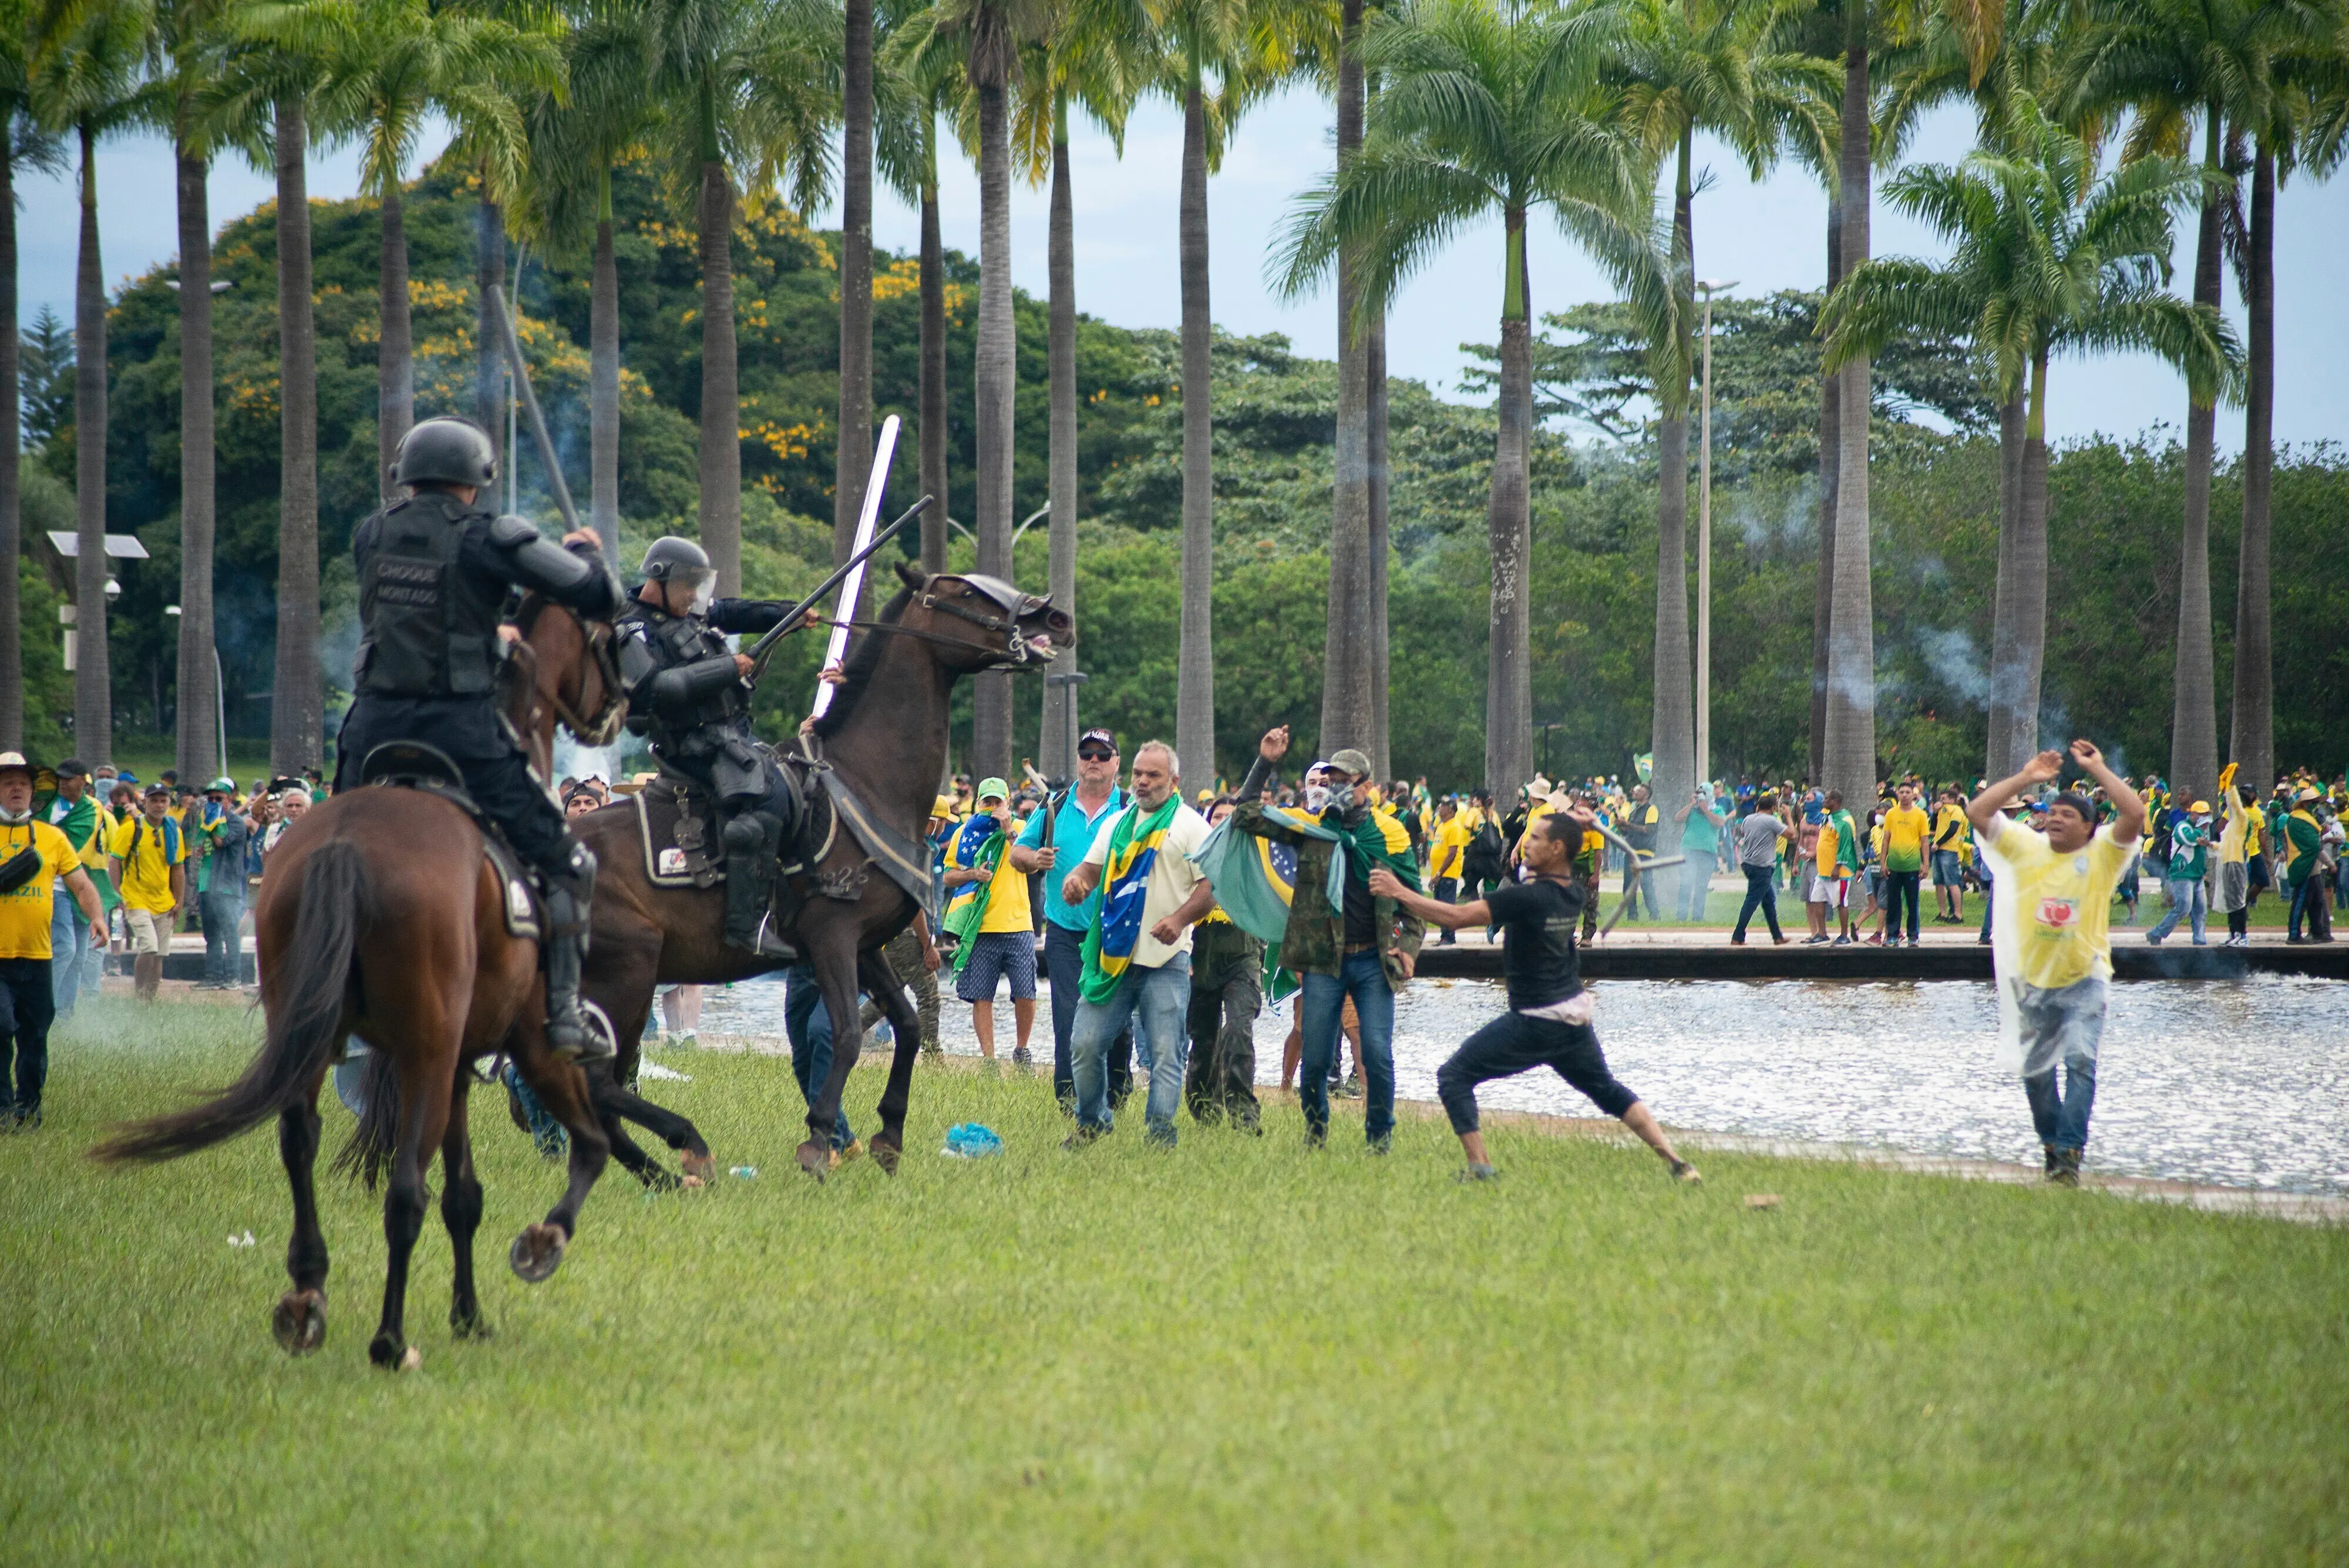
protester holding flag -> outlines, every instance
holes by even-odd
[[[1078,1127],[1065,1147],[1077,1147],[1113,1130],[1107,1089],[1107,1048],[1138,1012],[1152,1064],[1146,1116],[1150,1142],[1171,1147],[1177,1140],[1174,1118],[1181,1102],[1187,1054],[1185,1029],[1190,986],[1191,929],[1216,903],[1212,882],[1190,858],[1209,835],[1206,822],[1180,798],[1180,758],[1165,742],[1152,741],[1136,749],[1132,772],[1133,802],[1097,835],[1081,863],[1062,879],[1061,898],[1070,907],[1083,907],[1096,888],[1101,888],[1083,942],[1080,1004],[1073,1029],[1072,1063]]]
[[[995,1060],[994,1001],[999,980],[1009,980],[1016,1025],[1015,1065],[1031,1063],[1029,1043],[1035,1018],[1037,971],[1032,917],[1026,870],[1007,854],[1018,825],[1009,805],[1009,789],[1001,778],[986,778],[978,786],[976,812],[957,829],[949,843],[943,881],[950,895],[943,924],[960,940],[954,960],[957,998],[972,1005],[974,1028],[983,1059]]]
[[[1371,759],[1354,747],[1331,755],[1330,794],[1319,815],[1262,805],[1257,798],[1264,775],[1286,753],[1290,739],[1286,725],[1267,732],[1227,828],[1230,832],[1291,846],[1298,854],[1293,894],[1279,929],[1280,961],[1302,980],[1302,1061],[1299,1090],[1311,1146],[1326,1143],[1329,1111],[1327,1073],[1336,1050],[1344,1002],[1352,1000],[1362,1028],[1360,1053],[1366,1082],[1365,1136],[1373,1153],[1386,1153],[1393,1127],[1393,992],[1413,971],[1424,927],[1420,919],[1370,891],[1369,873],[1382,865],[1415,892],[1423,887],[1407,836],[1398,823],[1371,809]],[[1226,898],[1234,920],[1256,931]]]

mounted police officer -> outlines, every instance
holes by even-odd
[[[704,550],[691,540],[671,536],[653,542],[643,559],[636,598],[617,623],[619,665],[629,701],[628,727],[649,740],[663,763],[709,787],[723,819],[722,840],[727,852],[725,941],[755,953],[779,852],[793,825],[793,797],[770,749],[753,735],[750,723],[752,659],[728,648],[725,633],[764,634],[781,623],[791,607],[773,601],[712,598],[716,575]]]
[[[389,741],[420,741],[441,750],[458,765],[466,790],[543,880],[549,930],[541,950],[546,974],[547,1036],[557,1055],[574,1060],[609,1054],[609,1045],[588,1026],[578,1002],[578,983],[595,868],[594,854],[575,841],[496,704],[502,624],[510,590],[529,589],[596,620],[616,617],[624,597],[602,563],[595,534],[580,529],[552,544],[523,517],[495,514],[475,503],[496,477],[495,452],[486,433],[466,419],[435,418],[414,425],[398,449],[394,476],[411,494],[365,519],[352,535],[363,628],[352,702],[339,735],[336,787],[357,785],[367,753]]]

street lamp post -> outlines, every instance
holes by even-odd
[[[1695,755],[1699,780],[1710,781],[1710,630],[1712,598],[1711,515],[1712,465],[1712,432],[1711,426],[1713,356],[1711,329],[1713,293],[1736,287],[1736,280],[1703,280],[1695,285],[1703,294],[1698,553],[1698,615],[1695,642]]]

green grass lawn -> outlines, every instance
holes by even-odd
[[[104,1125],[231,1075],[254,1035],[243,1012],[187,1005],[138,1016],[118,1002],[79,1021],[57,1044],[45,1132],[0,1143],[0,1556],[11,1563],[2342,1563],[2349,1547],[2349,1233],[2065,1192],[1714,1154],[1702,1189],[1675,1189],[1644,1150],[1504,1127],[1492,1136],[1504,1182],[1466,1189],[1443,1125],[1408,1117],[1383,1162],[1340,1126],[1329,1153],[1303,1153],[1294,1110],[1273,1109],[1263,1139],[1192,1129],[1172,1154],[1145,1148],[1132,1129],[1072,1157],[1043,1080],[926,1070],[917,1080],[907,1165],[894,1180],[863,1161],[818,1188],[791,1168],[802,1107],[780,1061],[686,1052],[668,1057],[695,1081],[650,1087],[698,1119],[724,1164],[757,1164],[759,1179],[650,1200],[614,1166],[555,1279],[525,1288],[503,1266],[504,1245],[560,1187],[489,1095],[473,1102],[489,1211],[480,1247],[492,1340],[453,1345],[445,1326],[450,1266],[436,1209],[419,1250],[408,1322],[424,1368],[388,1376],[367,1365],[384,1252],[377,1205],[339,1180],[324,1185],[333,1323],[322,1354],[291,1361],[269,1337],[289,1217],[273,1137],[263,1134],[171,1167],[109,1174],[81,1158]],[[956,1119],[996,1127],[1009,1154],[972,1165],[934,1152]],[[864,1068],[850,1096],[864,1132],[881,1077]],[[328,1109],[329,1152],[351,1122]]]

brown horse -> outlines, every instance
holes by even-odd
[[[1048,662],[1074,630],[1069,616],[990,579],[952,575],[927,576],[901,563],[902,591],[863,629],[832,706],[806,745],[840,774],[876,819],[917,846],[946,764],[950,690],[961,674]],[[683,1153],[687,1174],[707,1178],[715,1162],[692,1123],[622,1089],[659,983],[724,983],[774,971],[789,961],[750,955],[722,941],[724,890],[658,887],[649,880],[636,807],[626,803],[574,820],[573,829],[595,850],[601,868],[582,989],[613,1021],[621,1049],[616,1075],[597,1064],[589,1079],[616,1155],[651,1185],[670,1180],[618,1127],[621,1116],[647,1126]],[[866,851],[843,826],[824,857],[791,879],[797,904],[786,939],[814,967],[833,1032],[833,1068],[806,1116],[811,1137],[797,1148],[801,1167],[820,1179],[829,1166],[829,1139],[846,1077],[861,1050],[858,992],[872,994],[889,1020],[896,1044],[871,1148],[877,1162],[895,1169],[920,1033],[912,1005],[878,950],[914,919],[918,905],[885,875],[870,874]]]
[[[466,1127],[472,1061],[503,1049],[570,1136],[569,1183],[560,1203],[515,1239],[510,1259],[517,1275],[534,1283],[554,1272],[609,1151],[579,1070],[557,1061],[546,1044],[536,941],[508,934],[505,883],[485,857],[482,834],[460,805],[422,788],[347,788],[311,812],[275,846],[254,908],[265,1043],[242,1078],[206,1104],[132,1126],[95,1152],[108,1161],[169,1159],[228,1140],[274,1115],[295,1212],[286,1266],[293,1283],[274,1312],[275,1335],[297,1355],[324,1343],[327,1260],[314,1195],[320,1084],[353,1033],[372,1047],[369,1111],[342,1159],[369,1180],[389,1165],[384,1219],[389,1256],[381,1322],[368,1351],[378,1366],[413,1365],[402,1327],[408,1269],[426,1210],[425,1173],[436,1147],[443,1158],[442,1213],[456,1254],[450,1326],[460,1337],[485,1334],[472,1272],[472,1241],[483,1207]],[[523,636],[501,673],[506,711],[545,777],[554,719],[606,740],[621,703],[605,625],[583,625],[570,611],[526,597],[518,621]]]

